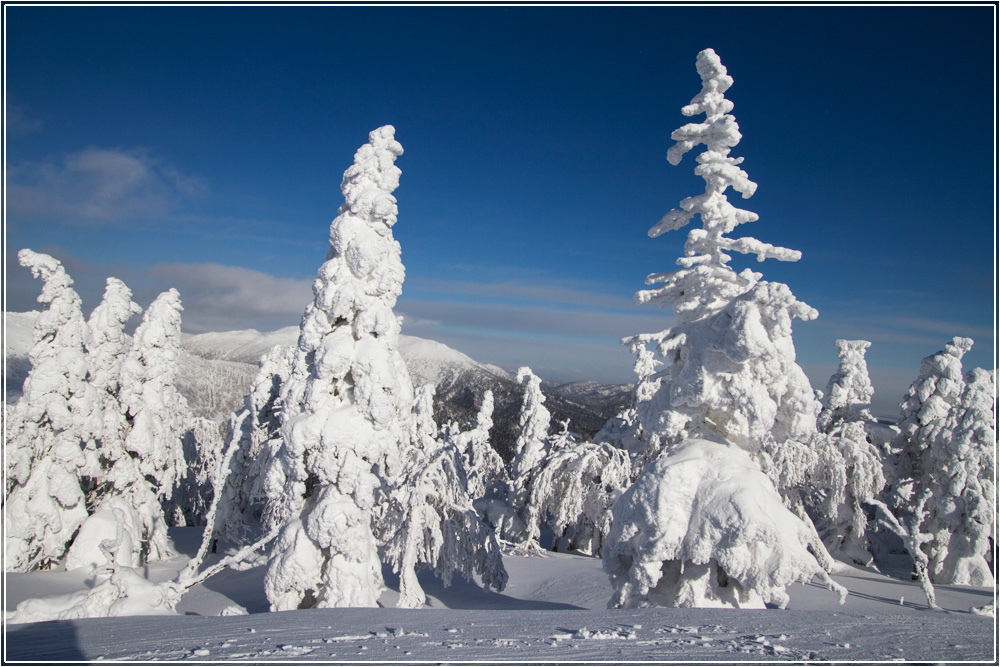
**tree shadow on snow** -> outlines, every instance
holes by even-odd
[[[528,610],[581,610],[583,607],[565,603],[522,599],[485,589],[476,582],[467,580],[459,574],[455,574],[450,585],[445,587],[441,580],[437,578],[431,570],[424,570],[418,573],[418,580],[427,597],[427,606],[434,608],[463,609]],[[399,585],[399,577],[386,566],[382,569],[386,586],[394,593],[398,593]],[[392,606],[397,596],[392,595]]]
[[[450,586],[445,587],[431,570],[426,569],[418,573],[418,580],[427,597],[427,607],[436,608],[461,609],[538,610],[577,610],[585,608],[565,603],[522,599],[485,589],[476,582],[467,580],[459,574],[455,573]],[[266,565],[241,572],[225,570],[205,581],[202,585],[208,589],[225,596],[252,614],[270,612],[270,607],[264,591],[264,579]],[[383,576],[387,589],[379,602],[387,607],[394,607],[398,598],[399,578],[388,566],[383,566]]]
[[[79,644],[75,625],[69,621],[50,621],[10,626],[6,628],[4,660],[13,662],[32,661],[50,662],[61,661],[85,661],[89,658],[84,654]]]

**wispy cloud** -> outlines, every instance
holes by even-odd
[[[592,286],[556,281],[527,283],[522,281],[513,280],[494,282],[485,282],[427,279],[418,279],[407,284],[408,289],[423,292],[454,296],[467,296],[499,301],[568,306],[581,306],[602,309],[634,309],[637,305],[629,295],[613,295],[602,293]]]
[[[32,219],[60,219],[67,223],[95,226],[156,218],[175,210],[184,200],[204,191],[206,186],[199,180],[151,156],[143,149],[109,149],[92,147],[64,156],[60,161],[30,162],[15,166],[9,170],[7,181],[7,201],[8,213]]]
[[[44,124],[39,120],[28,116],[22,107],[16,105],[12,105],[7,108],[5,116],[5,127],[8,132],[15,135],[23,135],[36,133],[42,130]]]

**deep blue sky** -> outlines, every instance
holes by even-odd
[[[404,148],[397,234],[408,276],[396,311],[405,316],[404,332],[439,340],[483,361],[511,368],[527,363],[546,379],[631,381],[631,357],[617,342],[623,336],[668,328],[672,315],[631,301],[648,273],[674,269],[688,229],[649,240],[646,230],[684,197],[704,190],[690,155],[676,168],[665,161],[671,131],[688,121],[679,111],[701,87],[694,63],[699,49],[713,47],[736,81],[728,94],[745,139],[733,150],[759,188],[741,205],[761,215],[740,233],[804,252],[800,263],[734,261],[787,284],[821,316],[794,329],[799,360],[819,390],[835,368],[835,338],[871,339],[868,357],[880,412],[890,415],[924,358],[957,334],[977,340],[966,365],[995,366],[994,7],[192,7],[4,7],[5,12],[5,289],[7,310],[31,310],[40,287],[15,261],[24,246],[56,255],[74,275],[87,311],[98,303],[106,275],[129,282],[143,307],[162,289],[177,286],[186,305],[184,330],[268,329],[297,324],[328,246],[328,226],[341,202],[339,180],[371,129],[390,122]]]

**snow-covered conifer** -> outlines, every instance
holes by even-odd
[[[818,417],[818,427],[825,432],[830,432],[838,422],[851,421],[874,422],[870,409],[870,404],[874,391],[869,378],[865,353],[871,342],[862,340],[849,340],[837,339],[835,343],[839,360],[838,369],[829,380],[822,401],[823,407]]]
[[[379,536],[385,544],[386,557],[400,577],[399,607],[415,608],[424,605],[425,596],[417,578],[418,569],[431,566],[447,587],[456,570],[469,580],[475,571],[486,587],[503,590],[507,577],[495,536],[473,508],[459,450],[451,441],[439,441],[433,415],[434,386],[428,383],[417,392],[411,425],[410,445],[403,451],[403,474],[392,489],[390,506],[379,526]]]
[[[633,389],[632,400],[629,406],[610,419],[594,437],[594,443],[606,443],[627,451],[630,455],[632,462],[632,476],[634,480],[640,470],[648,461],[647,457],[651,454],[638,417],[637,406],[650,400],[659,388],[660,380],[656,370],[662,364],[645,344],[628,337],[621,342],[629,345],[635,358],[633,369],[637,377],[637,381]]]
[[[264,515],[270,498],[282,493],[286,477],[277,454],[281,446],[281,411],[280,392],[283,380],[289,375],[294,349],[289,347],[276,346],[262,356],[257,373],[244,400],[244,407],[230,418],[227,437],[230,442],[236,440],[240,443],[231,461],[229,473],[226,477],[216,515],[216,537],[237,544],[244,542],[264,524],[272,526],[281,523]]]
[[[514,456],[507,466],[509,473],[507,508],[493,522],[502,538],[507,540],[519,542],[532,547],[536,546],[533,540],[528,539],[526,514],[532,480],[535,470],[549,449],[549,429],[551,415],[544,405],[545,397],[541,390],[539,377],[533,374],[530,368],[526,366],[518,369],[517,380],[524,388],[524,392],[519,420],[519,433],[515,443]]]
[[[515,453],[511,463],[511,476],[516,495],[519,500],[515,501],[515,506],[523,506],[532,472],[544,456],[548,448],[549,427],[552,415],[544,406],[545,398],[540,386],[540,378],[532,373],[531,369],[525,366],[518,369],[517,380],[525,388],[519,420],[519,434],[515,444]]]
[[[705,122],[688,124],[675,131],[667,159],[674,165],[697,144],[704,144],[695,172],[707,182],[704,194],[686,199],[648,232],[652,237],[683,227],[698,214],[702,227],[689,232],[680,270],[648,276],[646,283],[660,287],[636,293],[637,302],[673,303],[677,326],[660,333],[639,335],[622,341],[636,348],[653,344],[663,366],[644,386],[649,395],[636,403],[636,413],[645,445],[635,453],[643,460],[653,460],[611,511],[616,520],[602,552],[615,589],[614,604],[727,605],[742,606],[762,600],[783,603],[785,584],[826,572],[832,563],[804,510],[800,489],[819,460],[808,444],[814,436],[820,405],[802,369],[796,364],[792,333],[792,319],[814,320],[817,311],[797,300],[785,284],[761,281],[762,276],[747,269],[739,273],[729,266],[730,251],[795,262],[801,253],[747,238],[726,237],[739,225],[759,218],[728,203],[724,190],[730,187],[747,198],[757,189],[729,152],[742,138],[724,93],[733,83],[715,52],[707,48],[696,58],[703,89],[681,112],[689,116],[705,113]],[[687,535],[688,526],[723,526],[721,530]],[[703,494],[716,500],[707,506],[691,500]],[[766,548],[748,548],[759,540]],[[795,513],[781,512],[784,503]],[[732,580],[735,589],[723,591]]]
[[[925,545],[929,558],[930,575],[934,583],[985,586],[994,586],[994,576],[987,562],[992,558],[991,542],[995,537],[993,530],[996,508],[995,467],[996,448],[995,415],[996,398],[994,374],[976,367],[965,375],[964,387],[959,400],[949,411],[946,428],[939,430],[929,452],[929,466],[926,471],[926,484],[932,495],[928,507],[927,530],[934,538]]]
[[[128,487],[117,490],[142,502],[143,532],[149,544],[149,560],[156,560],[171,555],[166,538],[163,506],[172,498],[175,488],[186,471],[182,440],[191,420],[186,400],[176,387],[180,358],[181,301],[177,289],[171,289],[159,295],[147,309],[133,336],[131,347],[122,366],[121,383],[121,400],[131,426],[124,442],[130,461],[122,461],[122,465],[136,464],[140,476],[152,485],[148,488],[159,501],[153,502],[131,474],[116,475],[117,480]]]
[[[494,396],[491,390],[485,390],[478,414],[470,429],[462,432],[456,424],[450,424],[445,428],[444,437],[455,445],[462,454],[467,478],[469,495],[474,499],[482,498],[489,487],[498,482],[506,481],[506,471],[502,457],[491,445],[489,432],[493,425]]]
[[[606,443],[598,444],[576,440],[564,428],[563,433],[555,436],[552,448],[539,463],[533,475],[526,515],[528,539],[538,541],[543,523],[552,528],[556,547],[562,550],[576,549],[587,553],[598,554],[604,538],[611,526],[611,507],[630,482],[630,462],[627,452]]]
[[[836,340],[836,346],[840,361],[838,368],[830,380],[822,400],[823,407],[818,418],[819,433],[813,443],[820,460],[820,476],[826,481],[814,490],[812,508],[825,544],[832,553],[842,555],[867,566],[872,560],[868,543],[869,518],[862,506],[879,497],[885,484],[880,453],[869,432],[874,423],[869,403],[874,392],[868,374],[864,353],[871,344],[867,341]]]
[[[72,280],[58,260],[25,248],[18,253],[19,262],[44,282],[38,302],[47,305],[36,320],[30,354],[31,370],[23,385],[23,393],[15,407],[6,431],[6,471],[5,528],[6,566],[13,571],[28,571],[47,566],[63,557],[88,513],[85,502],[85,479],[96,476],[96,438],[100,436],[100,398],[88,380],[90,368],[85,346],[90,336]]]
[[[353,165],[345,171],[341,187],[345,200],[330,228],[331,247],[313,285],[314,301],[306,308],[289,374],[281,388],[283,446],[278,455],[285,477],[282,493],[271,496],[267,512],[281,527],[272,550],[264,583],[273,610],[343,606],[374,606],[384,586],[373,528],[377,519],[376,494],[399,474],[399,449],[406,443],[414,390],[398,349],[399,321],[392,310],[403,284],[404,269],[392,229],[397,220],[397,203],[391,193],[398,187],[401,170],[393,164],[403,150],[394,137],[394,127],[385,126],[370,132],[369,141],[356,152]]]
[[[730,205],[724,191],[731,187],[745,198],[752,195],[757,187],[739,167],[743,159],[728,156],[741,137],[737,123],[730,113],[734,105],[722,95],[734,83],[714,51],[707,49],[698,54],[697,68],[702,80],[702,91],[681,112],[687,116],[705,113],[705,122],[687,124],[671,134],[676,143],[668,153],[668,161],[677,165],[684,154],[698,144],[704,144],[695,172],[707,182],[704,194],[685,199],[648,232],[653,237],[685,226],[698,214],[702,227],[690,230],[678,271],[650,275],[645,282],[662,286],[636,293],[637,302],[672,303],[679,324],[659,334],[637,336],[626,341],[633,345],[654,343],[664,362],[660,384],[653,396],[637,405],[639,420],[652,451],[694,436],[721,437],[749,451],[755,451],[768,433],[778,443],[791,438],[803,442],[812,435],[819,406],[805,375],[796,363],[791,335],[792,318],[815,319],[817,311],[796,300],[786,284],[759,282],[762,275],[746,269],[738,274],[729,264],[731,251],[787,261],[798,261],[801,253],[748,238],[733,239],[725,236],[741,224],[759,219],[757,215]]]
[[[958,403],[964,387],[962,357],[973,345],[972,338],[954,337],[945,348],[923,359],[917,379],[911,384],[901,404],[902,414],[897,426],[899,431],[891,444],[892,456],[888,466],[891,493],[889,505],[897,512],[906,513],[913,505],[913,501],[925,489],[924,472],[929,469],[929,449],[946,423],[947,416],[952,407]]]

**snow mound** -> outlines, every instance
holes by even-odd
[[[786,508],[771,482],[744,451],[721,444],[696,439],[686,441],[644,468],[634,485],[626,491],[613,508],[613,523],[603,551],[604,567],[616,591],[609,605],[620,607],[668,606],[762,608],[766,602],[784,607],[789,599],[784,587],[794,582],[807,582],[815,575],[829,580],[807,546],[811,539],[810,529]]]

